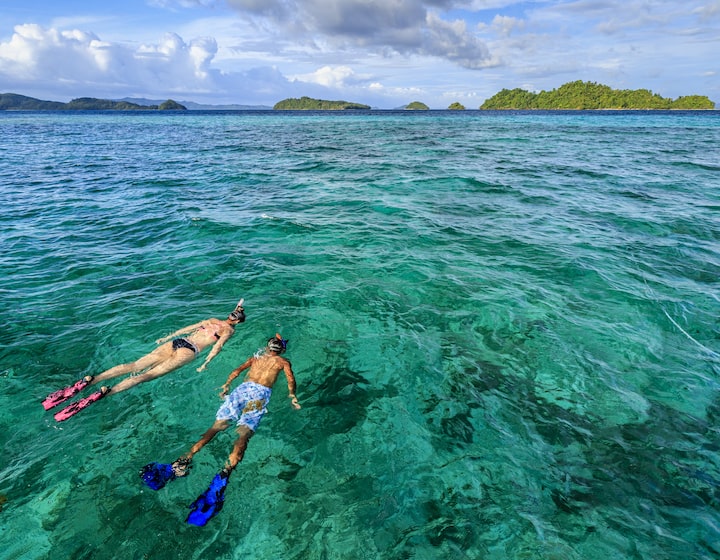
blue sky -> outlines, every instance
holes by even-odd
[[[473,109],[502,88],[523,88],[531,91],[550,90],[573,80],[595,81],[619,89],[647,88],[665,97],[695,94],[707,95],[720,106],[720,1],[676,0],[540,0],[520,2],[509,0],[126,0],[117,3],[82,0],[3,0],[0,4],[0,90],[60,102],[83,96],[107,98],[140,97],[214,104],[271,105],[287,97],[304,96],[353,101],[388,110],[418,100],[440,110],[457,101]]]

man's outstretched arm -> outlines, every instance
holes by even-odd
[[[225,397],[229,391],[229,388],[232,381],[239,376],[240,373],[251,366],[255,358],[251,356],[248,360],[240,366],[232,371],[229,376],[226,382],[222,387],[222,391],[220,394],[221,398]]]
[[[296,410],[301,408],[297,399],[296,394],[297,385],[295,379],[291,366],[290,362],[286,362],[284,366],[283,370],[287,379],[288,385],[289,396],[292,405]]]

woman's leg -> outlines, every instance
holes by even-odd
[[[153,380],[166,374],[194,360],[195,354],[192,350],[185,348],[178,348],[176,351],[171,348],[172,352],[168,357],[145,372],[141,374],[124,379],[112,388],[113,393],[121,392],[141,383]]]
[[[133,362],[115,366],[95,376],[91,383],[91,385],[126,374],[139,372],[171,358],[175,351],[172,347],[172,342],[168,342],[160,346],[148,354]]]
[[[177,477],[182,477],[187,475],[191,465],[192,457],[198,452],[220,432],[226,429],[230,424],[230,420],[216,420],[212,426],[201,437],[191,448],[189,452],[180,457],[171,464],[174,472]]]

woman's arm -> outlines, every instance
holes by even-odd
[[[225,342],[231,337],[235,330],[228,330],[230,331],[225,331],[213,346],[202,365],[195,371],[200,372],[205,370],[210,361],[220,352]]]

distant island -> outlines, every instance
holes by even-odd
[[[276,103],[273,108],[275,110],[368,110],[372,108],[367,105],[343,101],[331,101],[318,99],[314,99],[309,97],[304,96],[300,98],[289,98]]]
[[[674,100],[662,97],[646,89],[630,90],[616,90],[604,85],[593,82],[573,81],[553,90],[534,93],[521,89],[503,89],[481,105],[480,110],[614,110],[713,110],[715,105],[708,97],[697,95],[681,96]]]
[[[39,111],[44,110],[62,111],[67,110],[116,110],[120,111],[143,110],[159,110],[163,111],[172,110],[187,110],[186,107],[170,99],[157,105],[140,105],[124,101],[116,101],[86,97],[74,99],[67,103],[51,101],[46,101],[11,93],[0,94],[0,110],[8,111],[17,110]]]
[[[410,103],[405,107],[405,110],[429,110],[429,108],[426,104],[419,101],[414,101]]]
[[[177,101],[189,111],[237,111],[260,110],[271,110],[272,107],[264,105],[228,104],[206,104],[183,100],[184,101]],[[160,105],[163,101],[145,98],[126,97],[119,99],[115,99],[115,101],[125,101],[145,106]]]

